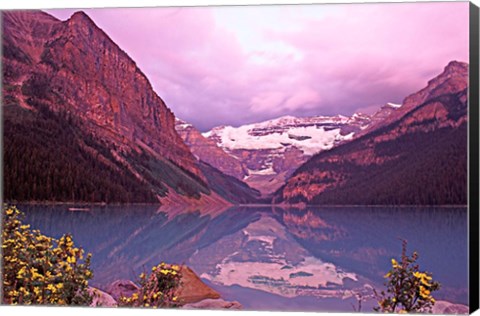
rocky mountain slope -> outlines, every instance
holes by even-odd
[[[150,202],[161,200],[165,203],[186,202],[192,199],[199,203],[226,203],[225,199],[210,191],[211,186],[196,159],[176,132],[174,115],[152,88],[151,84],[132,59],[123,51],[83,12],[77,12],[64,22],[40,11],[11,11],[3,13],[3,59],[4,169],[5,199],[20,201]]]
[[[451,62],[440,75],[430,81],[425,88],[407,97],[400,108],[373,126],[369,131],[350,142],[316,155],[298,169],[281,189],[276,192],[274,202],[320,204],[466,204],[467,194],[467,105],[468,65],[460,62]]]
[[[191,151],[197,158],[214,167],[226,174],[241,180],[247,175],[247,170],[240,160],[233,156],[227,153],[212,140],[205,137],[192,125],[184,121],[177,118],[175,127],[177,132],[190,149]]]

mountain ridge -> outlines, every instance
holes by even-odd
[[[213,165],[228,174],[235,176],[261,192],[265,196],[275,191],[294,170],[316,152],[327,149],[337,145],[343,141],[348,141],[353,138],[356,133],[369,124],[370,120],[369,116],[360,113],[356,113],[350,117],[340,115],[332,116],[296,117],[289,115],[261,122],[243,125],[238,127],[226,126],[219,126],[201,134],[206,141],[214,144],[232,158],[234,162],[242,172],[234,174],[227,170],[223,170],[213,161]],[[190,148],[194,151],[198,144],[190,144]],[[182,128],[177,126],[177,132]]]
[[[274,203],[375,202],[375,192],[389,195],[378,188],[366,200],[352,198],[361,194],[352,183],[371,188],[387,182],[381,174],[387,174],[405,185],[406,175],[415,170],[421,174],[420,165],[431,174],[436,173],[427,165],[448,164],[447,156],[457,163],[458,183],[452,184],[453,173],[444,172],[438,178],[424,176],[425,183],[439,187],[451,196],[445,199],[428,197],[418,198],[425,203],[462,202],[465,141],[468,63],[451,61],[441,74],[429,81],[426,87],[406,97],[402,104],[387,103],[372,115],[356,113],[351,116],[318,116],[299,118],[289,115],[266,121],[235,127],[222,125],[202,134],[190,124],[178,119],[153,89],[149,80],[128,55],[83,12],[77,12],[64,22],[40,11],[12,11],[3,13],[3,93],[6,198],[12,200],[76,200],[98,202],[126,201],[175,202],[200,204],[205,203],[248,203],[264,201],[274,193]],[[454,186],[451,193],[437,181],[441,178]],[[436,162],[426,156],[428,152],[443,157]],[[375,178],[377,182],[365,183],[362,179]],[[339,189],[356,194],[340,193]]]
[[[65,21],[61,21],[42,11],[10,11],[3,13],[3,63],[4,67],[3,86],[4,103],[3,107],[4,119],[5,199],[13,201],[50,201],[188,203],[200,205],[207,203],[231,204],[210,189],[217,185],[211,181],[222,179],[218,173],[209,183],[198,162],[175,130],[175,116],[153,89],[148,79],[131,58],[83,12],[77,12]]]
[[[427,87],[407,97],[399,111],[392,115],[365,134],[350,142],[314,156],[306,163],[297,169],[285,185],[276,192],[274,202],[282,203],[333,204],[421,204],[425,205],[454,204],[466,205],[467,151],[467,97],[468,63],[451,62],[440,75],[429,81]]]

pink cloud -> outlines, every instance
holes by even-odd
[[[381,105],[387,102],[401,102],[405,96],[423,87],[429,79],[440,73],[445,65],[453,59],[468,61],[468,2],[448,3],[416,3],[291,6],[273,10],[263,7],[261,19],[245,20],[256,7],[238,9],[221,7],[141,9],[106,9],[86,10],[93,20],[123,49],[134,59],[150,80],[154,88],[178,116],[204,130],[217,125],[231,124],[236,125],[286,115],[352,114],[356,110]],[[50,11],[59,18],[67,18],[73,11]]]
[[[468,60],[468,7],[463,3],[406,3],[396,4],[343,5],[344,10],[338,10],[337,14],[326,19],[306,21],[302,30],[290,33],[271,33],[272,37],[287,42],[306,54],[300,66],[310,77],[306,84],[317,88],[325,99],[333,103],[340,100],[339,93],[348,96],[358,95],[361,99],[350,98],[352,103],[358,102],[360,106],[368,106],[368,102],[385,102],[382,91],[390,91],[392,100],[400,101],[406,93],[410,93],[424,86],[429,79],[441,72],[442,68],[452,59]],[[374,98],[375,94],[383,98]]]

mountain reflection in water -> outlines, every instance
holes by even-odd
[[[467,208],[371,207],[335,207],[296,209],[273,207],[243,207],[198,209],[159,208],[153,205],[93,206],[89,212],[71,212],[67,206],[40,206],[24,205],[18,207],[26,213],[26,222],[43,233],[57,238],[68,232],[72,233],[76,244],[93,254],[92,263],[94,274],[93,285],[102,287],[117,279],[134,279],[143,271],[162,261],[187,264],[211,286],[220,292],[226,299],[237,300],[247,309],[275,309],[288,307],[292,310],[328,310],[332,299],[331,310],[342,310],[337,303],[352,296],[352,292],[368,295],[372,293],[371,287],[382,287],[384,274],[390,269],[390,258],[398,258],[401,252],[401,239],[407,239],[409,252],[417,251],[420,256],[418,261],[422,269],[432,272],[442,286],[435,298],[467,304]],[[352,311],[350,298],[343,311]]]

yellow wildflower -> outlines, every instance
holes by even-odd
[[[421,282],[422,284],[429,287],[433,285],[427,281],[423,278],[422,277]]]
[[[39,296],[41,292],[40,288],[39,287],[35,287],[34,290],[35,295]]]
[[[430,291],[425,288],[426,287],[420,286],[420,296],[423,298],[428,298],[430,294]]]
[[[399,266],[397,261],[396,260],[392,258],[391,261],[393,267],[396,268]]]
[[[8,293],[10,297],[15,297],[15,298],[19,296],[20,293],[18,291],[14,290],[12,291],[11,291]]]
[[[17,276],[18,279],[22,279],[24,276],[26,272],[26,267],[24,266],[18,271]]]
[[[429,287],[433,285],[428,282],[429,281],[433,279],[425,273],[421,273],[417,271],[413,273],[416,278],[419,279],[422,284]]]

